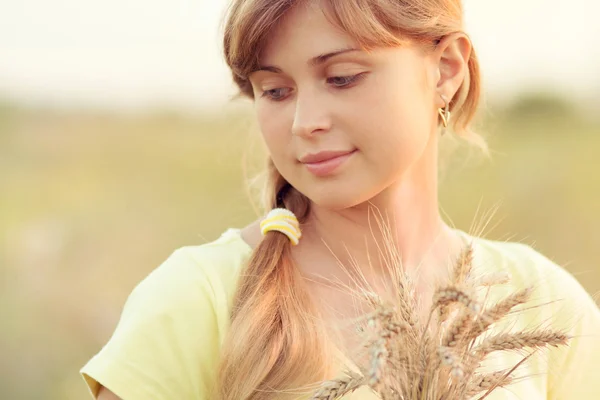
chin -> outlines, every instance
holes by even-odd
[[[353,206],[353,204],[349,203],[344,199],[319,199],[315,201],[311,199],[312,203],[320,208],[329,210],[334,211],[340,211],[349,208]]]
[[[361,193],[354,190],[340,190],[330,189],[319,192],[310,192],[306,194],[313,204],[318,207],[334,211],[338,211],[354,207],[370,199],[362,197]]]

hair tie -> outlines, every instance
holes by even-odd
[[[278,231],[288,236],[293,245],[297,245],[301,236],[301,233],[298,221],[294,213],[287,209],[283,208],[273,208],[260,223],[261,231],[263,236],[270,231]]]

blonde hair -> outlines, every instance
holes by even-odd
[[[261,400],[285,398],[285,392],[304,387],[332,377],[336,372],[333,345],[318,323],[318,313],[291,258],[291,243],[287,237],[277,232],[268,232],[254,251],[241,277],[235,294],[230,327],[223,344],[214,397],[220,400]],[[432,48],[446,35],[463,29],[463,13],[461,0],[324,0],[328,6],[328,18],[352,37],[366,50],[381,46],[399,46],[411,42],[423,45],[423,49]],[[253,99],[253,91],[247,75],[257,68],[259,55],[274,27],[290,9],[308,0],[233,0],[229,10],[224,33],[224,55],[241,95]],[[449,130],[486,150],[485,142],[469,129],[480,99],[480,73],[476,52],[472,50],[465,80],[449,103],[452,114]],[[310,200],[288,184],[269,159],[263,205],[267,208],[285,207],[295,213],[302,225],[310,211]],[[299,393],[295,391],[291,398],[298,398]]]

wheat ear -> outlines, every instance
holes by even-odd
[[[474,353],[484,357],[488,354],[495,351],[512,350],[517,350],[525,348],[542,348],[548,346],[554,346],[565,345],[570,338],[567,334],[550,330],[539,330],[541,331],[509,333],[503,333],[488,338],[482,341],[482,343],[474,348]]]
[[[432,308],[435,309],[441,306],[448,305],[452,303],[462,303],[466,307],[473,312],[478,312],[480,309],[480,305],[474,300],[473,296],[464,289],[453,285],[440,288],[434,293],[433,303]]]
[[[487,330],[490,325],[506,316],[515,306],[522,304],[528,301],[532,292],[532,287],[528,287],[509,296],[495,305],[485,310],[475,322],[469,331],[463,333],[467,333],[467,340],[474,339]]]
[[[452,271],[451,282],[454,286],[459,286],[465,284],[472,270],[473,254],[473,246],[470,244],[465,246],[455,263]],[[438,321],[443,322],[449,317],[451,305],[449,304],[442,304],[439,306]]]
[[[347,376],[333,380],[327,381],[321,387],[311,398],[311,400],[332,400],[337,399],[347,394],[352,392],[365,384],[366,380],[363,376],[351,370],[343,371]]]
[[[469,398],[489,389],[493,387],[500,387],[505,386],[511,383],[513,379],[506,371],[493,372],[495,373],[477,375],[473,378],[472,382],[468,384],[466,392],[467,397]]]

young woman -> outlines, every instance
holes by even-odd
[[[449,261],[456,259],[464,244],[473,243],[475,268],[480,272],[505,270],[513,276],[507,291],[538,283],[533,299],[548,305],[520,315],[517,324],[522,327],[567,327],[574,338],[568,347],[553,349],[529,362],[522,372],[532,377],[493,393],[488,399],[595,399],[600,391],[599,378],[595,364],[600,357],[600,312],[590,296],[569,273],[527,245],[488,240],[446,225],[438,211],[438,138],[447,128],[485,149],[485,143],[468,129],[477,108],[481,88],[478,62],[468,36],[463,31],[462,7],[459,0],[320,0],[235,0],[231,6],[224,37],[225,58],[243,95],[251,99],[269,155],[266,209],[280,209],[253,223],[242,229],[229,228],[213,243],[179,248],[132,291],[111,340],[80,370],[95,397],[102,399],[209,399],[230,400],[307,398],[318,382],[338,376],[342,365],[353,365],[359,333],[342,323],[360,315],[350,294],[323,283],[335,281],[353,285],[345,265],[353,264],[384,299],[390,295],[381,284],[390,276],[377,248],[386,239],[383,232],[373,228],[373,209],[386,216],[405,273],[413,279],[417,297],[425,306],[433,293],[431,282],[445,277]],[[346,398],[375,399],[377,395],[363,387]],[[495,359],[496,366],[515,364],[515,355],[507,354]]]

